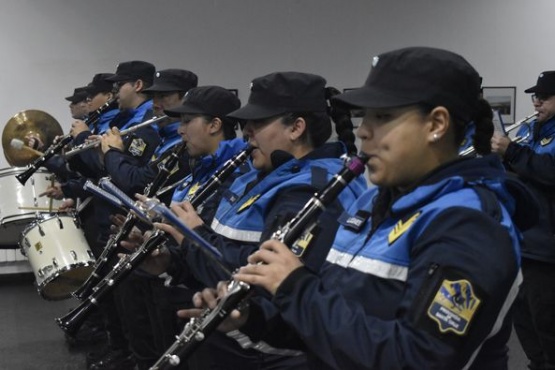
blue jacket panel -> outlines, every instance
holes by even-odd
[[[506,314],[516,294],[521,277],[519,267],[520,235],[511,218],[520,203],[507,191],[506,180],[498,160],[494,157],[458,160],[440,169],[415,189],[392,198],[385,218],[375,225],[370,215],[379,189],[368,190],[341,218],[342,224],[319,276],[304,268],[297,269],[281,284],[273,301],[281,315],[268,321],[265,336],[253,324],[255,315],[243,330],[253,338],[266,340],[275,345],[303,343],[311,356],[311,368],[326,369],[461,369],[470,363],[476,351],[484,348],[473,365],[472,369],[491,369],[493,363],[506,362],[505,336],[510,327]],[[530,202],[530,194],[517,195]],[[535,212],[534,204],[529,202],[530,212]]]
[[[555,263],[555,139],[555,117],[543,123],[539,130],[535,121],[529,126],[522,126],[516,136],[528,138],[520,143],[513,142],[508,146],[504,159],[508,170],[515,172],[533,192],[537,198],[540,205],[540,216],[539,223],[533,228],[524,233],[524,242],[522,251],[523,257],[551,263]]]
[[[154,150],[150,151],[152,153],[150,165],[145,165],[146,157],[140,156],[141,160],[137,160],[136,156],[130,155],[129,150],[126,153],[119,150],[108,150],[105,154],[104,159],[104,163],[107,173],[111,176],[112,182],[125,192],[129,194],[138,193],[143,193],[147,185],[152,182],[158,173],[158,167],[151,163],[176,145],[182,142],[180,135],[176,133],[180,122],[175,122],[159,130],[160,143]],[[154,132],[154,128],[147,128],[150,132]],[[179,167],[174,169],[179,172]],[[147,146],[152,145],[147,142]]]
[[[190,201],[200,187],[205,184],[216,171],[227,161],[246,148],[247,144],[243,139],[239,138],[220,142],[218,149],[213,155],[206,156],[197,161],[191,174],[184,178],[181,183],[174,192],[172,200],[173,203],[179,203],[185,201]],[[175,282],[181,282],[189,286],[197,284],[192,282],[193,277],[189,273],[186,260],[186,248],[194,248],[190,245],[186,247],[169,248],[172,255],[171,264],[167,272],[172,276]],[[213,218],[222,194],[242,171],[248,171],[250,167],[244,166],[236,171],[230,178],[223,182],[215,192],[207,199],[201,205],[197,206],[196,211],[205,223],[210,223]]]
[[[223,197],[212,223],[212,230],[207,227],[197,228],[200,234],[222,252],[224,264],[232,270],[246,264],[247,257],[257,249],[260,242],[270,238],[274,231],[296,215],[317,191],[322,189],[332,177],[343,167],[343,163],[339,158],[344,152],[344,147],[338,143],[325,145],[315,150],[305,158],[289,160],[265,176],[255,169],[237,178]],[[322,227],[317,228],[312,244],[319,246],[305,256],[305,263],[317,271],[325,257],[330,244],[325,242],[333,236],[338,225],[336,221],[338,215],[356,199],[367,187],[365,179],[361,175],[342,192],[337,200],[327,208],[320,218]],[[199,263],[203,258],[193,249],[189,249],[187,253],[188,261],[196,277],[208,286],[214,286],[220,280],[230,278],[213,264]]]
[[[112,109],[108,111],[105,111],[107,112],[101,114],[99,121],[96,123],[95,127],[89,127],[92,134],[96,135],[100,135],[107,131],[110,127],[110,124],[115,117],[120,113],[119,109]]]

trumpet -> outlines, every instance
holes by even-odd
[[[64,154],[64,158],[68,159],[80,153],[97,147],[101,145],[101,141],[102,140],[98,139],[78,145]],[[128,135],[138,130],[154,124],[169,117],[163,114],[163,116],[155,117],[151,119],[131,127],[120,132],[120,136]]]
[[[243,282],[232,280],[228,283],[228,293],[220,299],[215,309],[205,309],[200,317],[191,319],[172,345],[158,360],[149,370],[166,370],[177,366],[191,355],[194,351],[227,317],[235,309],[240,309],[253,292],[252,286]],[[274,233],[271,238],[282,242],[291,248],[292,252],[299,258],[303,255],[308,245],[302,241],[307,234],[311,232],[318,222],[319,217],[349,183],[364,172],[367,157],[363,154],[354,157],[347,163],[342,170],[331,179],[322,191],[314,195],[297,214],[297,215]]]
[[[527,124],[534,119],[538,117],[539,112],[535,112],[529,115],[509,126],[505,128],[507,134],[517,129],[519,129],[522,125]],[[460,152],[458,156],[464,157],[474,155],[476,151],[474,147],[471,146],[466,149]],[[530,135],[530,130],[523,136],[514,138],[512,142],[519,143],[527,139]]]

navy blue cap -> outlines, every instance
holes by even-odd
[[[451,113],[467,122],[473,118],[477,110],[481,86],[481,78],[477,72],[462,56],[446,50],[426,47],[410,47],[396,50],[378,55],[373,58],[371,71],[364,85],[360,88],[335,96],[334,98],[351,106],[362,108],[390,108],[422,103],[437,106],[445,106]]]
[[[202,114],[217,117],[223,119],[231,112],[239,108],[241,104],[236,94],[222,87],[216,86],[201,86],[190,89],[185,95],[181,105],[164,111],[169,117],[177,117],[183,114]]]
[[[254,79],[251,84],[251,92],[247,103],[244,107],[232,112],[227,116],[242,120],[257,120],[271,117],[290,112],[326,112],[327,106],[325,91],[326,80],[322,77],[314,74],[295,72],[276,72]]]
[[[114,82],[127,81],[132,81],[141,80],[145,82],[149,85],[151,85],[153,81],[155,72],[155,67],[153,64],[143,61],[129,61],[118,64],[115,75],[106,79],[108,81]]]
[[[185,92],[198,85],[198,79],[197,75],[190,71],[181,69],[166,69],[164,70],[160,70],[155,73],[153,84],[148,88],[142,91],[146,93],[163,92]]]

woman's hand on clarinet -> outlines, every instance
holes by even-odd
[[[165,246],[159,246],[152,251],[149,256],[146,257],[139,267],[142,270],[152,275],[159,275],[167,271],[171,261],[171,255]],[[130,233],[127,239],[120,241],[120,246],[134,253],[152,234],[149,230],[143,234],[138,228],[134,227]],[[125,257],[125,253],[117,255],[121,258]]]
[[[183,202],[181,203],[172,204],[170,208],[179,218],[180,220],[184,222],[186,226],[192,229],[198,226],[200,226],[204,223],[200,217],[199,217],[194,208],[189,202]],[[185,236],[174,227],[168,224],[164,223],[155,223],[154,226],[166,232],[172,236],[180,246]]]
[[[294,255],[286,245],[276,240],[268,240],[261,245],[258,251],[248,257],[249,264],[240,268],[238,272],[234,275],[234,278],[252,285],[257,285],[262,287],[274,295],[281,284],[292,272],[298,268],[303,266],[302,262]]]
[[[200,316],[204,310],[208,308],[213,309],[218,305],[218,301],[227,294],[227,281],[222,281],[218,283],[217,289],[211,288],[206,288],[199,292],[195,293],[192,299],[195,308],[182,310],[177,311],[177,315],[182,318],[195,318]],[[218,327],[218,331],[223,332],[227,332],[240,329],[245,323],[248,317],[248,307],[247,306],[232,310],[230,314]]]

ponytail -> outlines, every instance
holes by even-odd
[[[491,139],[494,133],[493,116],[493,112],[489,103],[481,97],[478,102],[477,110],[474,119],[475,128],[475,133],[472,137],[473,141],[473,145],[477,154],[486,155],[491,153]]]
[[[347,153],[350,155],[357,154],[357,149],[355,143],[355,136],[353,132],[353,126],[350,109],[345,105],[336,100],[331,98],[341,92],[339,90],[333,87],[326,87],[326,99],[328,102],[328,114],[334,122],[338,140],[344,143],[347,149]]]

